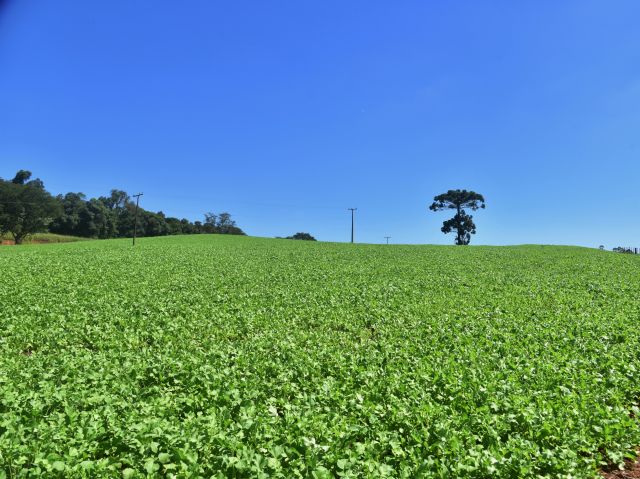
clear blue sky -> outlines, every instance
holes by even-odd
[[[396,243],[453,243],[438,230],[446,215],[426,210],[434,195],[452,188],[470,188],[486,195],[487,209],[474,214],[479,229],[471,244],[512,244],[527,243],[640,246],[639,196],[640,184],[640,4],[637,0],[500,2],[362,1],[74,1],[36,2],[8,0],[0,13],[0,177],[10,177],[20,168],[32,170],[54,194],[79,190],[90,196],[104,195],[112,188],[144,192],[143,207],[172,216],[200,219],[203,212],[228,210],[250,235],[273,236],[308,231],[321,240],[348,241],[350,224],[348,207],[357,207],[356,240],[377,243],[389,234]]]

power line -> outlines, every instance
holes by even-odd
[[[139,199],[143,194],[144,193],[139,193],[137,194],[132,196],[136,198],[136,206],[135,213],[134,228],[133,241],[132,245],[135,246],[135,242],[137,233],[137,222],[139,203]]]
[[[346,208],[351,211],[351,243],[354,243],[354,212],[358,209],[356,208]]]
[[[392,237],[390,236],[386,236],[384,237],[386,240],[386,244],[388,245],[389,243],[389,239]]]

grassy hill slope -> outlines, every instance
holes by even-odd
[[[82,241],[86,241],[89,239],[73,236],[62,235],[51,233],[37,233],[30,236],[25,240],[24,244],[39,244],[60,243],[64,243]],[[13,244],[13,240],[10,234],[6,234],[0,237],[0,244]]]
[[[141,239],[134,249],[127,239],[0,249],[0,466],[11,478],[27,471],[62,477],[142,477],[146,474],[218,477],[593,477],[602,462],[620,462],[640,441],[638,398],[640,394],[640,258],[581,248],[542,246],[502,247],[390,246],[318,243],[238,237],[203,235]]]

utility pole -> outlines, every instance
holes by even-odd
[[[133,242],[133,246],[135,246],[135,242],[137,233],[137,222],[139,203],[139,199],[143,194],[144,193],[139,193],[137,194],[132,196],[136,198],[136,205],[135,214],[134,227]]]
[[[358,209],[356,208],[346,208],[351,211],[351,243],[354,243],[354,212]]]
[[[386,244],[388,245],[389,243],[389,239],[392,237],[390,236],[386,236],[384,237],[386,240]]]

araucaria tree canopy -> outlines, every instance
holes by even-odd
[[[452,218],[443,222],[441,231],[446,234],[455,230],[456,234],[455,245],[467,245],[470,243],[471,235],[476,233],[476,226],[473,221],[473,216],[466,213],[465,208],[470,209],[473,211],[485,208],[485,202],[484,198],[481,194],[471,191],[456,189],[458,190],[450,190],[444,193],[434,197],[434,201],[429,208],[431,211],[440,211],[450,209],[456,210],[456,215]]]

